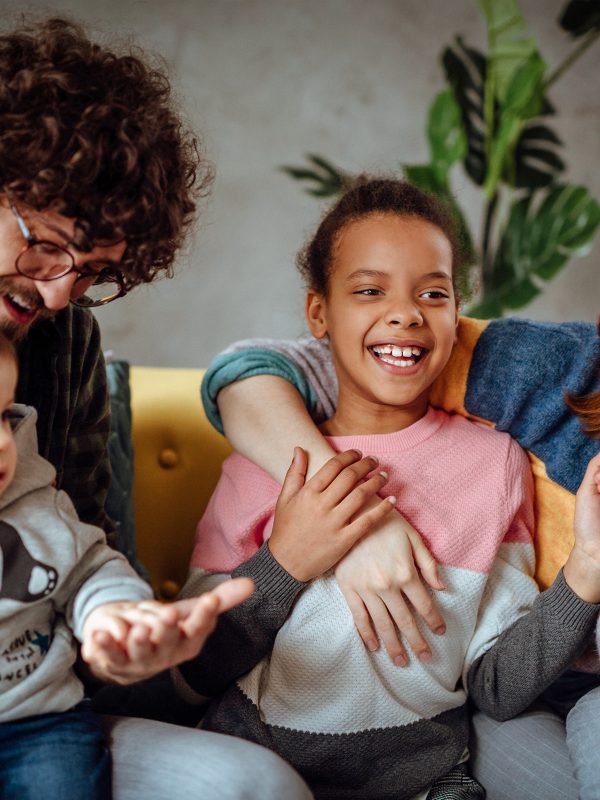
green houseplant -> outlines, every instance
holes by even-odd
[[[403,176],[420,187],[437,194],[454,208],[473,269],[462,290],[468,295],[473,282],[479,290],[479,300],[467,310],[469,314],[485,318],[501,316],[505,310],[524,307],[542,291],[543,282],[552,279],[572,257],[589,253],[600,218],[600,207],[585,187],[560,182],[565,165],[561,154],[562,144],[549,123],[555,111],[548,97],[548,90],[600,36],[600,0],[571,0],[560,15],[559,24],[576,42],[564,62],[551,71],[539,52],[535,38],[528,33],[517,0],[477,0],[487,28],[488,50],[485,54],[469,46],[459,37],[440,54],[447,87],[438,93],[429,107],[426,133],[430,156],[428,164],[402,164]],[[353,176],[321,156],[309,155],[306,167],[282,166],[283,171],[304,184],[307,192],[318,197],[334,196],[342,191]],[[451,191],[451,171],[458,163],[481,191],[484,206],[482,230],[477,242],[464,215]]]

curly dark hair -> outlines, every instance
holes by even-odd
[[[174,107],[169,81],[162,66],[155,67],[136,47],[117,53],[91,41],[79,25],[64,18],[51,18],[41,22],[28,24],[0,37],[0,192],[38,210],[49,209],[76,219],[75,246],[90,251],[95,243],[127,239],[127,248],[121,265],[127,288],[151,281],[161,272],[171,277],[173,260],[194,217],[197,200],[208,190],[213,171],[199,152],[197,141]]]
[[[455,294],[459,300],[458,284],[461,270],[468,266],[468,256],[461,242],[457,223],[450,209],[436,197],[424,192],[408,182],[392,177],[372,177],[364,174],[359,176],[341,197],[325,214],[316,232],[298,255],[296,264],[307,286],[321,294],[326,296],[335,246],[341,231],[350,223],[372,214],[395,214],[423,219],[437,226],[445,234],[451,245],[453,261],[453,282]]]

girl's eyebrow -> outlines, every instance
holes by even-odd
[[[353,272],[345,278],[347,283],[358,278],[366,278],[370,277],[383,278],[389,277],[389,273],[379,270],[360,269]],[[438,280],[442,280],[452,283],[452,278],[448,273],[441,271],[434,271],[418,277],[420,281]]]
[[[421,280],[432,280],[439,279],[447,281],[452,283],[452,277],[448,273],[441,271],[435,271],[426,274],[426,275],[421,276]]]
[[[378,270],[360,269],[362,270],[357,270],[348,275],[345,282],[349,282],[357,278],[370,277],[375,277],[382,278],[389,277],[389,274],[383,271]]]

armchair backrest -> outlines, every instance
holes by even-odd
[[[131,367],[130,374],[133,443],[135,464],[134,479],[134,501],[138,558],[148,571],[153,588],[158,596],[166,599],[175,596],[185,580],[196,525],[212,493],[220,474],[221,463],[231,451],[227,441],[213,429],[205,417],[200,398],[200,385],[204,370],[184,368]]]

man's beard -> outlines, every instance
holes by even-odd
[[[52,316],[52,312],[45,308],[43,299],[35,289],[24,288],[16,283],[11,279],[6,277],[0,277],[0,297],[6,295],[10,295],[24,300],[31,309],[35,308],[38,312],[32,323],[19,323],[9,318],[5,309],[2,309],[2,317],[0,317],[0,331],[9,339],[14,342],[18,341],[25,337],[32,324],[34,324],[43,319]]]

